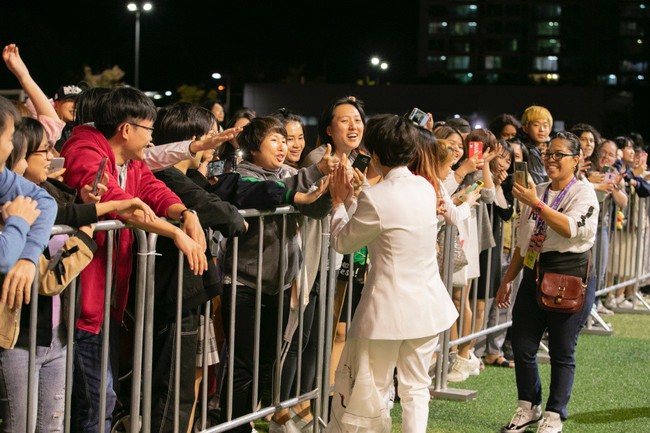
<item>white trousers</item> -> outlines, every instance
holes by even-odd
[[[428,387],[432,384],[428,371],[438,338],[436,335],[417,339],[405,340],[368,340],[371,373],[381,396],[386,396],[393,382],[393,374],[395,367],[397,368],[398,392],[402,409],[402,433],[426,433],[430,396]]]

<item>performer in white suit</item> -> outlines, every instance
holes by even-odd
[[[331,220],[332,243],[335,250],[344,254],[351,253],[364,246],[368,246],[370,265],[360,302],[350,326],[349,341],[365,339],[363,347],[368,347],[371,374],[380,396],[386,396],[392,381],[394,368],[397,367],[400,400],[403,412],[402,431],[406,433],[424,433],[427,427],[430,377],[428,371],[438,334],[451,326],[458,314],[440,277],[436,257],[437,219],[435,190],[427,180],[411,173],[406,166],[415,157],[418,144],[418,128],[408,119],[392,115],[382,115],[367,121],[365,137],[366,147],[370,151],[375,170],[383,175],[383,181],[361,192],[357,203],[345,170],[341,169],[332,176],[330,190],[333,202],[333,212]]]

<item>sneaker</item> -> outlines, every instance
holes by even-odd
[[[271,420],[269,424],[269,433],[301,433],[301,430],[298,428],[293,420],[289,419],[285,424],[281,425],[276,423],[275,421]]]
[[[520,400],[518,402],[519,406],[510,423],[501,429],[501,433],[522,433],[527,429],[539,423],[542,419],[542,412],[540,406],[536,405],[533,405],[529,402]]]
[[[601,303],[599,303],[596,312],[602,316],[609,316],[614,315],[614,312]]]
[[[622,299],[617,298],[617,304],[618,308],[625,309],[633,309],[634,307],[633,303],[627,299],[626,299],[623,297],[620,298]]]
[[[611,310],[615,308],[617,308],[617,303],[614,297],[612,296],[613,297],[609,297],[605,300],[604,305],[607,309]]]
[[[455,382],[461,382],[467,379],[469,375],[478,370],[480,365],[480,362],[475,356],[473,360],[471,357],[472,356],[470,351],[470,359],[464,358],[459,355],[456,356],[456,360],[452,368],[452,372],[448,376],[448,381]]]
[[[476,376],[480,375],[482,362],[481,361],[481,360],[474,355],[473,351],[469,351],[469,358],[473,365],[478,364],[478,365],[475,369],[470,371],[469,374],[471,376]]]
[[[562,433],[562,422],[558,413],[545,411],[543,414],[543,419],[538,428],[536,433]]]

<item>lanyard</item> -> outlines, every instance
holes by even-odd
[[[576,181],[575,176],[564,189],[558,195],[554,200],[550,207],[554,210],[557,210],[562,201],[566,195],[568,191],[573,185]],[[540,234],[545,234],[547,228],[547,224],[539,215],[535,216],[536,223],[534,233],[539,235]],[[550,184],[546,189],[542,197],[542,201],[546,204],[547,202],[550,188]]]

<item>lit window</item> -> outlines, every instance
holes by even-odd
[[[456,35],[464,35],[475,34],[477,27],[476,23],[462,22],[458,22],[450,24],[451,31],[450,29],[451,34]]]
[[[485,64],[485,69],[489,70],[494,69],[500,69],[502,66],[502,60],[501,56],[486,56],[485,59],[484,66]]]
[[[458,70],[469,69],[470,63],[470,56],[449,56],[448,59],[448,70]]]
[[[448,24],[447,22],[429,22],[428,29],[428,33],[431,34],[442,34],[446,33]]]
[[[541,54],[559,54],[561,47],[561,42],[556,39],[539,39],[537,42],[537,51]]]
[[[548,21],[544,22],[537,22],[537,34],[541,36],[555,36],[560,34],[560,23],[555,21]]]
[[[533,63],[533,69],[539,71],[558,71],[558,60],[557,56],[539,56],[534,58]]]
[[[539,17],[548,18],[559,18],[561,15],[562,9],[561,5],[557,4],[548,4],[544,5],[536,5],[536,12]]]
[[[459,5],[452,8],[452,14],[459,18],[472,18],[477,16],[478,6],[473,4],[469,5]]]

